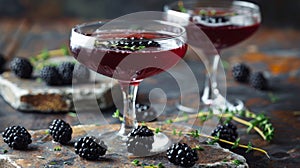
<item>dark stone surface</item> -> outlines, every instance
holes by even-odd
[[[63,146],[53,141],[50,135],[46,133],[46,130],[40,130],[36,131],[31,131],[33,142],[29,146],[28,150],[22,151],[9,149],[5,143],[0,139],[0,150],[2,151],[7,150],[7,152],[1,156],[0,161],[1,167],[18,167],[16,166],[25,167],[79,167],[77,168],[86,167],[92,168],[93,167],[125,167],[123,168],[136,167],[131,163],[134,159],[138,159],[140,163],[143,163],[147,165],[153,164],[154,165],[161,163],[166,167],[170,168],[177,167],[168,161],[165,152],[156,155],[144,157],[136,157],[117,154],[109,152],[115,146],[109,146],[108,151],[100,160],[94,161],[88,161],[79,157],[79,156],[75,154],[73,146],[69,145]],[[238,160],[241,162],[238,167],[241,168],[245,168],[249,166],[245,162],[245,158],[236,154],[232,153],[228,150],[225,150],[217,145],[212,145],[202,144],[196,139],[188,137],[182,137],[180,141],[186,143],[193,148],[200,144],[203,147],[203,151],[198,150],[197,153],[199,158],[194,167],[216,167],[220,168],[237,167],[233,160]],[[86,135],[86,132],[93,130],[100,130],[105,128],[103,126],[87,125],[74,126],[73,129],[72,140],[73,142]],[[110,125],[114,130],[118,129],[119,125]],[[167,135],[178,141],[178,136]],[[54,151],[55,147],[60,147],[61,151]],[[155,128],[155,124],[150,124],[151,126]],[[177,127],[179,131],[183,128]]]

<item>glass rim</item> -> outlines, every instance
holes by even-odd
[[[83,36],[87,37],[88,35],[88,34],[78,30],[84,27],[93,26],[95,26],[99,24],[99,28],[100,27],[108,23],[115,23],[119,21],[124,22],[129,22],[129,20],[102,20],[100,21],[96,21],[86,22],[79,24],[76,25],[72,27],[71,33],[75,33],[81,36]],[[151,21],[154,22],[162,24],[160,25],[165,25],[175,27],[180,29],[180,33],[175,32],[171,32],[175,34],[170,37],[158,38],[157,39],[165,40],[163,39],[171,39],[181,37],[185,35],[186,33],[186,29],[182,26],[179,24],[173,22],[161,20],[146,20],[136,21],[132,20],[134,23]],[[92,38],[94,37],[95,39],[95,36],[88,36]],[[150,32],[148,31],[140,31],[143,32]],[[123,29],[119,29],[117,30],[121,30]],[[92,35],[94,32],[91,34]],[[138,29],[137,31],[139,31]]]
[[[216,4],[227,4],[225,5],[230,4],[232,5],[230,7],[238,6],[243,7],[247,7],[251,9],[258,10],[260,10],[260,7],[256,4],[252,2],[246,1],[238,0],[236,1],[230,1],[215,3]],[[163,7],[165,12],[168,11],[172,11],[180,13],[184,13],[173,8],[179,5],[178,4],[178,1],[174,2],[164,5],[164,7]],[[184,1],[183,4],[187,4],[192,5],[198,2],[200,2],[204,4],[211,4],[213,3],[209,1],[203,2],[195,0],[190,0],[192,1]],[[185,13],[186,14],[192,15],[193,14]],[[190,9],[192,8],[188,8],[186,9]],[[221,5],[220,8],[222,8]]]

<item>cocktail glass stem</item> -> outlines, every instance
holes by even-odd
[[[219,55],[215,55],[213,59],[212,65],[210,71],[210,73],[207,73],[206,76],[205,80],[205,84],[203,92],[201,99],[204,104],[208,105],[212,104],[212,100],[217,96],[218,96],[219,92],[217,86],[217,75],[218,65],[220,60],[220,56]]]
[[[123,118],[120,130],[119,131],[119,135],[126,137],[130,131],[136,127],[137,125],[136,115],[135,110],[135,105],[138,87],[139,83],[134,83],[134,84],[127,82],[119,81],[123,97]]]
[[[214,57],[212,62],[211,69],[209,69],[209,73],[206,74],[206,76],[204,88],[203,93],[201,97],[201,99],[204,104],[209,106],[213,104],[214,103],[222,109],[237,110],[242,110],[244,107],[244,105],[242,101],[237,99],[235,99],[235,102],[229,102],[223,94],[227,94],[225,93],[220,93],[220,91],[218,87],[217,77],[218,69],[219,66],[218,65],[220,61],[220,54],[213,56]],[[219,50],[218,53],[220,53]]]

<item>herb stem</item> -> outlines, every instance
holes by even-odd
[[[233,116],[232,115],[232,119],[238,122],[247,126],[251,126],[253,125],[249,122],[240,118]],[[254,126],[253,129],[265,140],[267,140],[266,136],[264,135],[263,131],[261,131],[258,127]]]
[[[223,142],[231,145],[235,145],[234,142],[231,142],[223,139],[219,139],[219,138],[203,134],[199,134],[199,136],[211,139],[221,141],[219,142]],[[263,153],[270,159],[270,157],[267,152],[267,151],[264,150],[259,148],[253,147],[252,149],[260,152]],[[248,149],[248,146],[246,145],[239,144],[236,146],[243,148]]]
[[[208,135],[199,133],[197,135],[202,137],[207,138],[214,140],[217,140],[221,142],[229,144],[233,146],[236,145],[234,142],[232,142],[222,139]],[[258,151],[264,154],[270,159],[270,157],[267,152],[267,151],[264,150],[256,147],[253,147],[252,150]],[[247,149],[250,148],[246,145],[239,144],[236,146]],[[163,132],[171,134],[174,132],[172,131],[166,130],[164,130],[160,132]],[[181,132],[184,134],[188,135],[192,135],[192,133],[190,132]],[[149,129],[153,131],[157,130],[155,129],[157,128],[153,128],[148,126]]]
[[[247,126],[252,126],[252,124],[251,123],[247,121],[232,115],[233,114],[213,114],[209,112],[201,112],[201,113],[190,115],[189,114],[189,118],[200,117],[204,116],[213,115],[224,118],[230,117],[237,122]],[[264,140],[268,140],[267,139],[262,130],[259,128],[255,126],[253,128]],[[176,118],[173,122],[177,122],[186,121],[186,116],[182,117],[180,117]],[[252,116],[251,118],[256,116],[255,114],[249,111],[245,111],[248,113]]]

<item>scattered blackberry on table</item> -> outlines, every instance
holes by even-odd
[[[238,137],[237,128],[234,124],[230,123],[227,123],[223,125],[219,125],[212,131],[211,135],[214,136],[218,136],[219,134],[219,138],[222,139],[232,142],[234,142],[236,141]],[[227,148],[231,148],[231,146],[227,144],[220,142],[219,144],[223,147]]]
[[[24,127],[20,126],[13,126],[6,128],[2,135],[5,143],[7,143],[9,147],[14,148],[12,149],[17,149],[22,150],[26,149],[31,142],[32,142],[31,137],[31,136],[27,130]]]
[[[116,43],[116,44],[111,46],[110,48],[113,49],[127,50],[132,51],[136,51],[144,48],[153,47],[159,47],[160,45],[159,43],[149,39],[141,37],[142,38],[131,37],[127,37],[129,38],[122,39],[117,42]]]
[[[78,81],[76,82],[87,82],[85,81],[89,80],[90,76],[90,72],[88,68],[85,66],[81,64],[80,64],[74,67],[74,76],[73,74],[74,78]]]
[[[3,54],[0,54],[0,74],[4,72],[4,68],[6,61],[6,60]]]
[[[148,155],[152,148],[152,145],[154,141],[154,134],[152,130],[151,130],[146,126],[138,126],[138,127],[132,130],[130,134],[129,132],[127,143],[126,141],[128,152],[133,154],[137,156],[144,156]]]
[[[238,63],[240,64],[235,64],[232,69],[232,75],[234,79],[238,82],[244,82],[242,83],[248,82],[250,74],[250,68],[246,65],[242,63]]]
[[[52,66],[45,66],[40,72],[40,76],[43,81],[48,85],[51,86],[56,85],[60,85],[62,84],[62,80],[61,76],[58,71],[56,67]]]
[[[195,164],[198,159],[198,155],[195,149],[193,149],[186,144],[184,143],[176,143],[174,144],[168,148],[167,153],[167,157],[170,162],[176,165],[178,165],[184,167],[191,167]]]
[[[71,140],[72,136],[72,129],[70,125],[64,121],[60,119],[57,119],[53,120],[49,127],[49,132],[53,139],[53,140],[62,144],[66,144]]]
[[[258,72],[253,73],[250,77],[250,85],[256,89],[260,90],[264,90],[268,88],[268,83],[266,79],[263,74],[264,73]]]
[[[136,103],[136,117],[138,122],[147,122],[156,120],[156,115],[157,115],[156,111],[153,111],[155,110],[149,107],[151,106],[139,103]]]
[[[62,80],[62,83],[66,85],[68,85],[72,84],[73,73],[74,67],[75,64],[70,62],[64,62],[60,64],[57,68]]]
[[[24,58],[16,57],[10,62],[10,68],[15,75],[21,78],[30,78],[32,74],[33,70],[33,66],[31,64],[28,59]]]
[[[88,160],[96,160],[100,158],[98,157],[105,155],[106,151],[107,151],[107,147],[104,143],[104,142],[91,136],[87,136],[87,137],[80,138],[74,145],[75,149],[75,153],[79,155],[79,156]]]

